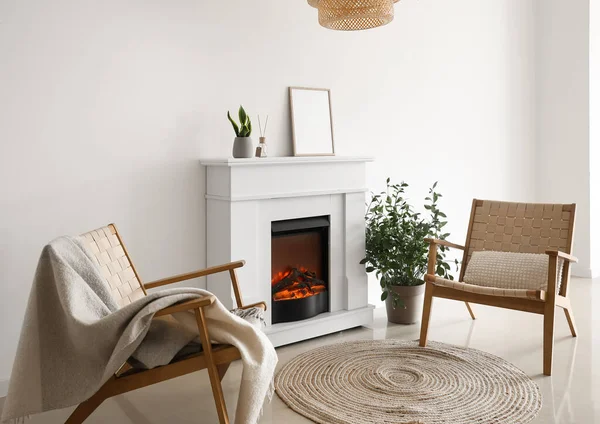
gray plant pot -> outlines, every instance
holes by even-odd
[[[417,286],[393,286],[389,287],[389,290],[398,294],[403,303],[399,302],[398,306],[394,309],[393,304],[393,297],[390,292],[385,302],[386,302],[386,306],[388,319],[389,322],[401,324],[413,324],[421,320],[424,296],[425,284],[422,284]]]
[[[232,153],[234,158],[253,158],[255,154],[255,150],[253,142],[251,137],[235,137],[234,141]]]

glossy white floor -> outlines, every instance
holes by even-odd
[[[562,312],[557,315],[554,373],[552,377],[542,376],[542,317],[529,314],[474,305],[477,321],[471,321],[463,303],[435,299],[429,338],[437,341],[484,350],[499,356],[517,365],[535,380],[543,392],[543,409],[534,424],[591,424],[600,422],[600,280],[573,279],[571,296],[580,337],[572,339]],[[85,423],[128,423],[145,424],[174,423],[216,423],[217,419],[207,375],[204,371],[107,400]],[[277,349],[281,366],[298,354],[318,346],[349,340],[390,338],[410,340],[418,338],[419,325],[401,326],[386,323],[385,310],[377,309],[373,326],[369,328],[360,328]],[[275,395],[272,403],[266,406],[261,423],[308,423],[309,421],[287,408]],[[230,414],[234,414],[241,368],[236,362],[223,380]],[[62,423],[71,411],[70,409],[46,413],[32,418],[31,423]]]

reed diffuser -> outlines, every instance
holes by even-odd
[[[258,115],[259,130],[260,134],[258,147],[256,148],[256,152],[255,156],[261,158],[267,158],[266,132],[268,123],[269,116],[267,115],[264,128],[262,126],[261,122],[260,115]]]

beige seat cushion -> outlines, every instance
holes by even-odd
[[[471,293],[493,296],[521,298],[536,300],[545,300],[545,290],[507,289],[474,285],[456,281],[445,279],[441,277],[436,277],[432,284],[440,286]]]
[[[545,254],[487,251],[476,251],[472,256],[467,266],[463,280],[466,284],[503,289],[534,290],[543,290],[547,289],[549,256]]]
[[[478,251],[473,253],[465,271],[464,277],[462,282],[445,279],[441,277],[436,277],[433,283],[436,285],[472,293],[494,296],[512,297],[539,300],[544,300],[547,288],[549,256],[545,254],[521,253],[490,251]],[[561,285],[563,260],[559,259],[558,263],[557,290]]]

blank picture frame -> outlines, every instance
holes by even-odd
[[[331,93],[329,89],[294,87],[289,87],[290,107],[294,156],[335,156],[331,102]]]

